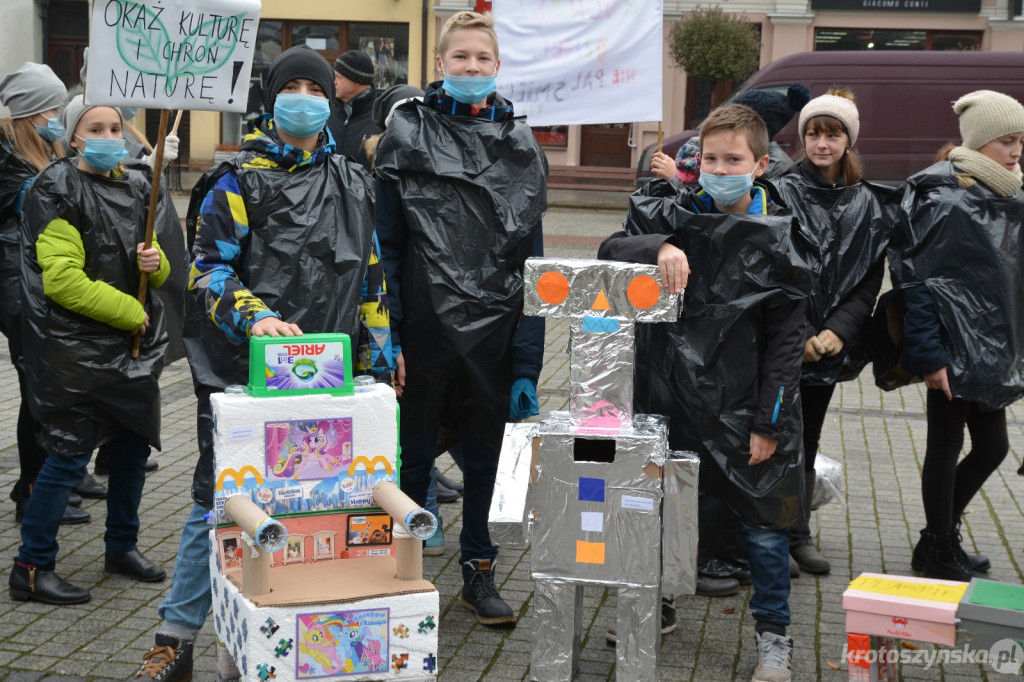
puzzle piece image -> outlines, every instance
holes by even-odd
[[[293,645],[293,638],[286,640],[282,638],[279,642],[279,645],[275,649],[275,657],[287,657]]]
[[[402,670],[407,668],[409,655],[407,652],[403,654],[392,654],[392,666],[397,674]]]
[[[402,624],[392,628],[394,635],[400,638],[404,639],[409,637],[409,631],[408,627]]]
[[[265,664],[260,664],[257,668],[258,674],[258,679],[263,680],[276,679],[276,667]]]
[[[280,626],[276,625],[275,621],[271,618],[268,617],[265,625],[261,626],[260,629],[268,639],[272,637],[278,630]]]
[[[418,632],[421,634],[427,634],[428,631],[436,628],[434,620],[432,616],[428,616],[425,620],[420,622],[418,626]]]
[[[432,673],[436,670],[436,657],[431,653],[428,657],[424,657],[423,662],[423,670]]]

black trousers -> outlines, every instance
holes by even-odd
[[[949,401],[940,390],[927,390],[927,419],[928,425],[927,446],[922,473],[922,496],[928,530],[937,531],[948,530],[954,527],[970,502],[986,480],[999,466],[1009,450],[1005,409],[983,412],[976,403],[955,398]],[[964,444],[964,426],[971,436],[971,451],[957,463]]]

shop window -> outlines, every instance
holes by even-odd
[[[815,31],[815,50],[821,51],[836,50],[954,50],[967,51],[980,49],[982,33],[978,32],[952,32],[913,30],[837,29],[833,28],[822,28]]]
[[[532,131],[536,139],[544,146],[559,147],[567,147],[568,133],[568,127],[563,125],[558,126],[533,126]]]
[[[357,49],[367,53],[375,66],[374,86],[382,90],[397,84],[408,84],[408,24],[372,23],[359,23],[353,22],[348,24],[348,50]]]

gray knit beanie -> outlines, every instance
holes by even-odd
[[[333,69],[343,76],[358,84],[372,85],[374,76],[374,66],[372,60],[365,52],[358,50],[351,50],[344,53],[337,58]]]
[[[65,128],[65,141],[69,147],[74,135],[76,129],[84,114],[89,110],[97,107],[93,106],[85,105],[82,95],[77,95],[68,102],[61,115],[62,122]],[[121,117],[120,110],[116,107],[108,107],[118,112],[119,117]]]
[[[25,118],[52,109],[59,109],[67,99],[68,93],[63,83],[47,65],[26,62],[17,71],[0,76],[0,102],[9,108],[12,118]]]
[[[959,117],[959,123],[963,146],[976,150],[993,140],[1014,133],[1024,132],[1024,106],[1013,98],[1005,94],[989,90],[979,90],[963,96],[953,103],[953,110]]]
[[[840,121],[845,128],[850,139],[850,146],[853,147],[856,143],[859,133],[859,112],[854,102],[850,98],[832,94],[826,94],[810,100],[801,111],[798,122],[801,139],[804,135],[806,124],[811,118],[818,116],[830,116]]]

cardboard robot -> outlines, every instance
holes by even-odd
[[[492,539],[501,546],[532,547],[531,571],[534,582],[534,622],[531,678],[537,680],[571,680],[577,669],[581,637],[583,585],[617,588],[617,680],[656,680],[660,646],[661,592],[692,595],[696,585],[697,455],[668,451],[668,423],[663,417],[633,414],[634,325],[671,321],[679,315],[681,300],[660,287],[658,267],[607,261],[556,259],[529,259],[524,270],[525,314],[570,320],[570,411],[549,413],[541,423],[507,424],[489,520]]]
[[[250,343],[250,384],[213,396],[216,491],[210,557],[216,635],[246,680],[277,679],[415,680],[436,679],[439,595],[433,585],[422,578],[422,540],[433,533],[437,520],[398,490],[398,407],[393,389],[352,377],[350,341],[345,335],[310,334],[292,338],[253,338]]]

